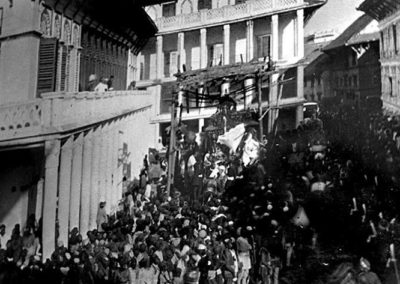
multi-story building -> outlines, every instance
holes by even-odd
[[[323,97],[324,89],[324,84],[326,81],[326,64],[328,57],[321,49],[331,42],[335,36],[335,34],[332,30],[311,35],[305,38],[305,63],[306,65],[304,73],[304,97],[307,101],[312,102],[321,102]]]
[[[141,161],[156,138],[155,127],[150,124],[150,118],[155,117],[148,91],[126,91],[127,69],[129,50],[137,53],[157,29],[142,7],[131,1],[113,1],[111,6],[108,1],[95,0],[73,1],[16,1],[0,0],[0,42],[1,46],[0,61],[0,158],[2,162],[0,169],[0,192],[1,196],[0,223],[7,225],[6,238],[10,235],[15,223],[24,228],[28,216],[34,215],[42,225],[42,246],[44,261],[53,252],[57,240],[61,240],[67,246],[69,230],[76,227],[84,234],[95,227],[99,200],[107,201],[107,211],[111,210],[117,206],[127,182],[139,173]],[[114,74],[113,86],[116,91],[99,93],[78,91],[87,87],[87,81],[90,74],[107,77]]]
[[[351,24],[347,29],[328,45],[322,49],[329,57],[327,65],[326,63],[328,75],[324,92],[325,97],[334,97],[345,104],[364,106],[371,97],[379,97],[381,88],[379,72],[380,72],[379,53],[379,33],[376,21],[368,15],[364,14]]]
[[[286,73],[286,78],[292,79],[285,84],[279,104],[280,108],[279,116],[285,123],[287,128],[293,127],[302,119],[303,87],[304,25],[305,21],[313,11],[324,3],[324,1],[282,0],[251,0],[245,1],[223,0],[179,0],[179,1],[148,7],[146,11],[155,21],[159,30],[156,37],[147,44],[137,58],[136,80],[138,88],[146,88],[152,91],[157,114],[152,118],[157,127],[161,136],[163,130],[171,123],[170,106],[169,100],[176,79],[173,75],[179,70],[184,72],[183,65],[189,70],[205,69],[218,65],[231,65],[237,63],[244,63],[256,60],[262,60],[268,57],[274,61],[278,70]],[[201,131],[202,127],[207,124],[207,118],[214,113],[215,109],[210,108],[205,110],[192,109],[181,117],[189,127],[196,131]],[[272,80],[271,97],[277,98],[279,90],[277,82],[279,75],[273,75]],[[264,109],[268,107],[268,101],[264,98],[263,105]],[[265,128],[271,130],[270,120]]]
[[[388,110],[398,112],[400,111],[400,2],[396,0],[366,0],[357,8],[379,21],[380,37],[379,41],[380,45],[381,78],[382,90],[382,97],[383,107]]]

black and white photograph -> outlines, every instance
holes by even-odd
[[[0,284],[400,284],[400,0],[0,0]]]

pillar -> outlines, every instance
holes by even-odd
[[[141,53],[139,53],[136,57],[136,68],[135,79],[137,82],[140,81],[140,76],[141,76],[140,74],[141,70],[140,66],[141,58]],[[158,73],[158,68],[157,71]]]
[[[201,133],[204,126],[204,118],[200,118],[199,121],[199,125],[198,132]]]
[[[81,204],[80,209],[80,231],[84,236],[89,229],[90,209],[90,197],[92,190],[91,185],[92,165],[93,167],[92,159],[93,155],[92,154],[92,145],[93,143],[92,138],[93,134],[93,130],[90,130],[84,138],[83,147],[82,175],[82,186],[80,204]]]
[[[304,118],[303,105],[300,105],[296,107],[296,127],[299,126],[300,122],[303,121]]]
[[[111,163],[112,165],[112,138],[113,136],[112,131],[113,123],[109,123],[111,124],[108,127],[108,131],[107,131],[105,136],[106,144],[106,152],[105,150],[104,154],[106,157],[105,170],[104,174],[105,180],[105,191],[106,205],[106,209],[107,213],[108,213],[112,212],[110,211],[113,205],[112,196],[112,190],[111,185],[112,185],[111,181],[112,169]]]
[[[207,32],[205,28],[201,29],[200,30],[200,68],[202,69],[207,67],[207,59],[208,61],[207,54]]]
[[[297,55],[298,57],[303,58],[304,56],[304,10],[302,9],[298,10],[297,11]]]
[[[118,162],[118,142],[119,130],[117,126],[118,126],[120,122],[118,119],[115,123],[115,126],[112,132],[112,153],[111,164],[112,168],[111,175],[111,182],[112,198],[114,205],[118,206],[118,202],[121,197],[119,195],[119,181],[117,176]]]
[[[73,136],[71,136],[63,143],[61,150],[60,172],[59,191],[58,219],[59,227],[59,236],[58,238],[67,248],[68,244],[69,222],[70,199],[71,183],[72,161],[72,156]]]
[[[157,36],[156,41],[156,53],[157,71],[157,78],[160,79],[164,77],[164,71],[163,52],[163,37],[161,36]],[[140,65],[139,68],[140,70]]]
[[[58,140],[45,141],[45,179],[44,187],[43,220],[42,242],[43,244],[42,250],[44,263],[49,258],[50,258],[55,248],[56,224],[57,196],[58,180],[59,157],[60,153],[60,141]]]
[[[184,34],[185,33],[182,32],[178,33],[178,42],[177,47],[179,56],[178,67],[179,70],[183,71],[183,65],[186,64],[186,55],[185,51],[184,44],[185,39]]]
[[[92,230],[96,228],[97,226],[96,222],[97,212],[99,204],[100,195],[99,188],[99,182],[100,158],[101,154],[100,150],[101,144],[101,127],[94,130],[92,138],[92,161],[91,184],[90,207],[89,225],[89,229]]]
[[[303,100],[304,98],[304,66],[302,65],[298,65],[297,68],[297,98]]]
[[[71,230],[76,227],[79,228],[80,214],[80,202],[81,192],[82,170],[82,163],[83,141],[83,133],[80,133],[73,143],[72,165],[71,186],[70,204],[69,221],[69,226]]]
[[[116,134],[117,136],[117,142],[115,150],[116,152],[116,170],[115,179],[117,183],[117,193],[118,199],[121,199],[124,192],[123,191],[123,168],[122,159],[123,141],[124,141],[123,137],[126,131],[127,131],[125,127],[126,123],[126,117],[124,117],[119,123]]]
[[[223,26],[223,35],[224,53],[224,62],[223,60],[224,65],[228,65],[230,60],[230,25],[228,24]]]
[[[248,20],[246,23],[247,27],[246,32],[247,45],[246,46],[246,54],[247,62],[251,61],[254,57],[254,23],[252,20]]]
[[[277,61],[279,58],[279,18],[278,14],[274,14],[276,15],[272,15],[272,59],[273,61]]]

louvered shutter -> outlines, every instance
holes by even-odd
[[[51,92],[55,91],[56,76],[57,58],[57,38],[41,38],[40,42],[39,51],[38,75],[37,94],[38,95],[45,92]]]
[[[62,48],[61,65],[60,89],[61,91],[65,91],[66,89],[67,68],[68,68],[67,59],[68,61],[68,48],[67,46],[63,46]]]

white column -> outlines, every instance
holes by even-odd
[[[125,126],[127,118],[125,116],[119,123],[117,130],[117,142],[115,152],[116,150],[116,167],[117,165],[115,178],[117,185],[117,193],[118,199],[122,199],[123,189],[123,166],[121,158],[122,157],[123,141],[124,141],[123,137],[125,134],[127,130]]]
[[[140,52],[136,57],[136,70],[135,79],[137,82],[140,81],[140,74],[141,70],[140,66],[141,54]]]
[[[112,160],[111,166],[112,164],[112,175],[111,179],[112,183],[111,190],[112,188],[112,195],[114,202],[115,205],[118,206],[118,202],[121,197],[119,195],[119,182],[117,174],[118,164],[118,144],[119,128],[120,120],[115,121],[115,126],[112,132]]]
[[[204,118],[200,118],[199,121],[199,125],[198,132],[201,133],[202,131],[202,129],[204,125]]]
[[[297,55],[299,58],[303,58],[304,56],[304,10],[302,9],[298,10],[297,11]]]
[[[106,134],[106,143],[107,149],[104,155],[106,155],[105,179],[106,201],[106,209],[107,213],[108,213],[112,212],[110,211],[113,205],[112,194],[111,180],[112,172],[112,139],[113,135],[112,134],[113,123],[110,123],[109,128]]]
[[[276,15],[272,15],[272,59],[273,61],[277,61],[279,58],[279,18],[278,14],[274,14]]]
[[[297,65],[297,98],[302,99],[304,99],[304,67],[303,65],[299,65],[298,67]]]
[[[303,107],[304,106],[300,105],[296,107],[296,127],[299,126],[300,122],[304,119]]]
[[[69,224],[71,225],[69,226],[71,230],[76,227],[79,229],[80,215],[80,202],[81,192],[82,170],[82,163],[83,141],[83,134],[82,132],[75,140],[73,144],[72,168],[71,185],[70,208],[69,216],[70,216]]]
[[[99,151],[99,156],[100,154],[99,163],[99,168],[98,172],[99,174],[98,178],[99,190],[99,201],[106,201],[106,197],[105,176],[105,170],[107,146],[106,142],[106,131],[108,126],[104,125],[101,129],[101,131],[99,128],[99,144],[100,142]]]
[[[163,37],[161,36],[157,36],[156,43],[156,53],[157,71],[157,78],[160,79],[164,77],[164,69],[163,50]]]
[[[58,212],[59,234],[59,240],[63,242],[66,247],[68,246],[69,221],[70,199],[71,183],[72,161],[72,154],[73,136],[70,136],[65,142],[62,146],[61,151],[60,173],[59,188],[59,197]]]
[[[82,177],[81,203],[80,210],[80,232],[82,233],[83,237],[89,229],[90,209],[90,197],[92,190],[91,186],[92,166],[92,146],[93,142],[92,140],[93,130],[90,130],[84,138],[83,148]]]
[[[224,47],[224,62],[223,60],[224,65],[228,65],[230,62],[230,25],[228,24],[223,26],[223,37],[224,43],[223,41]]]
[[[251,19],[246,22],[247,26],[246,33],[247,43],[246,47],[247,49],[246,56],[247,62],[248,62],[253,59],[254,55],[254,23]]]
[[[45,182],[43,210],[43,222],[42,241],[43,245],[42,249],[43,257],[42,259],[44,263],[48,257],[49,259],[55,248],[56,219],[57,199],[58,177],[59,158],[60,150],[60,140],[53,140],[51,141],[46,141],[45,144],[44,155],[45,153]]]
[[[91,185],[90,206],[89,229],[91,230],[95,229],[97,225],[96,224],[97,211],[99,206],[99,201],[100,197],[99,190],[99,179],[100,159],[101,151],[100,153],[101,141],[101,135],[100,137],[101,130],[101,126],[94,131],[92,139],[93,140],[92,153],[92,162]]]
[[[207,54],[207,32],[205,28],[201,29],[200,30],[200,68],[202,69],[207,67],[207,59],[208,61]]]
[[[186,54],[184,46],[185,38],[184,34],[185,33],[181,32],[179,33],[178,34],[178,44],[177,44],[179,56],[178,69],[182,71],[183,71],[183,65],[186,64]]]

